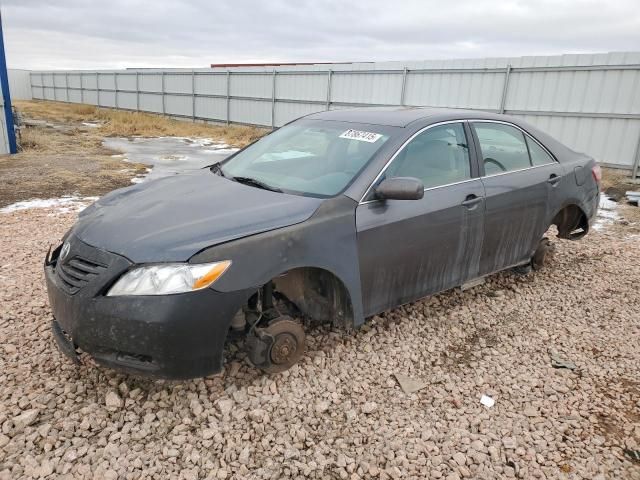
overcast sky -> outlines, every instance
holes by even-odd
[[[38,69],[153,67],[207,67],[210,63],[408,60],[534,55],[640,50],[640,0],[521,0],[350,0],[181,0],[1,0],[8,67]]]

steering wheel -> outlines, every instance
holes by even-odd
[[[508,171],[507,170],[507,168],[502,164],[496,160],[492,158],[489,157],[484,159],[484,164],[491,163],[495,165],[501,170],[504,172]]]

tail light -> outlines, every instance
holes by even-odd
[[[592,173],[593,177],[597,184],[600,184],[600,182],[602,178],[602,171],[600,166],[599,165],[595,165],[592,169]]]

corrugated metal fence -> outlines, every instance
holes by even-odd
[[[32,98],[91,104],[107,107],[152,112],[190,119],[278,127],[297,117],[321,110],[362,106],[396,105],[465,108],[501,112],[522,117],[577,150],[586,152],[606,165],[637,169],[640,152],[640,52],[593,55],[574,55],[441,61],[372,63],[296,66],[185,70],[147,70],[31,72]]]
[[[8,69],[8,73],[9,87],[12,100],[28,100],[32,99],[32,95],[30,81],[30,71],[21,69]]]

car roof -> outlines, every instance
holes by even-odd
[[[506,119],[507,117],[487,112],[459,109],[424,107],[371,107],[333,110],[320,112],[309,115],[303,118],[316,120],[337,121],[399,127],[405,127],[418,120],[429,120],[433,123],[443,121],[470,118],[477,119],[481,118],[492,119]]]

